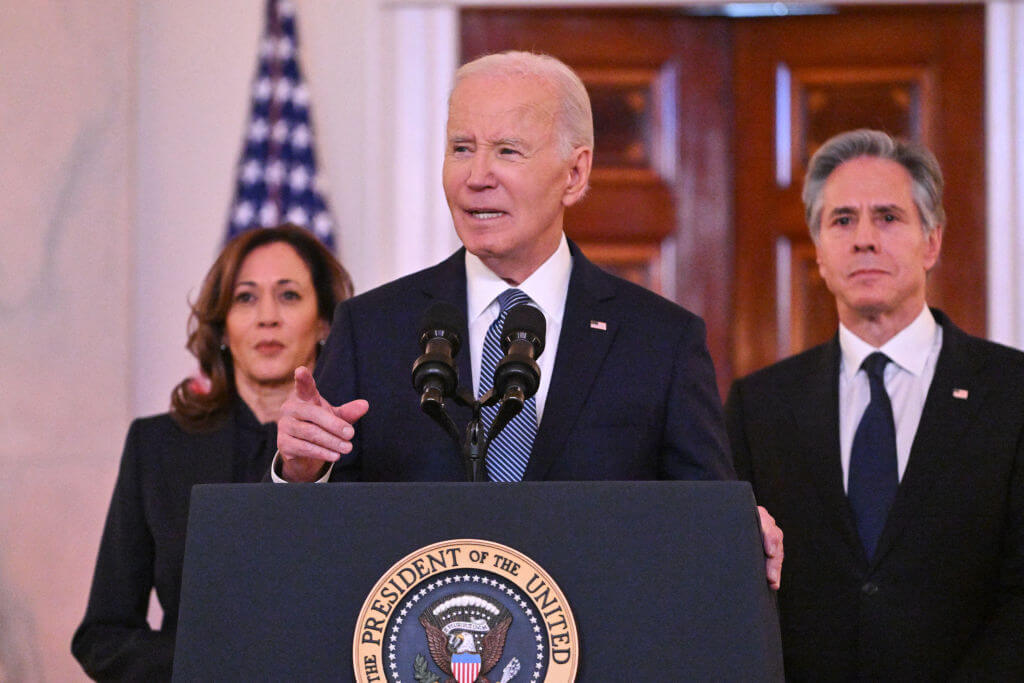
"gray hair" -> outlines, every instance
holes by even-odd
[[[558,149],[562,157],[568,159],[574,148],[582,146],[594,149],[593,118],[590,100],[585,87],[578,75],[564,63],[550,55],[518,51],[507,51],[482,56],[461,66],[455,73],[453,89],[464,79],[470,76],[483,74],[488,76],[513,77],[530,76],[539,78],[554,88],[559,101],[559,113],[556,120]]]
[[[896,139],[881,131],[866,129],[860,129],[836,135],[824,143],[811,158],[804,183],[802,197],[805,208],[805,215],[812,239],[817,243],[821,229],[822,195],[825,183],[833,171],[844,163],[859,157],[875,157],[897,162],[907,170],[912,180],[912,197],[919,214],[925,235],[929,235],[945,223],[945,214],[942,204],[942,198],[944,183],[940,166],[931,151],[919,144]]]

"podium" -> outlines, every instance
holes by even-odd
[[[780,635],[774,597],[766,582],[759,527],[752,492],[746,482],[523,482],[519,483],[228,484],[195,486],[192,493],[174,666],[174,680],[254,681],[259,680],[354,681],[353,641],[364,602],[391,567],[417,549],[453,539],[477,539],[513,548],[541,566],[562,591],[574,617],[578,636],[577,681],[783,681]],[[524,670],[511,683],[537,680]],[[381,669],[378,681],[394,680]],[[489,675],[492,683],[500,679],[498,670]],[[407,670],[400,680],[415,681]]]

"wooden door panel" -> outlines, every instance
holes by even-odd
[[[803,177],[809,159],[821,144],[831,136],[849,129],[851,121],[862,122],[862,126],[884,130],[896,136],[932,143],[934,93],[931,68],[911,66],[889,66],[877,68],[841,65],[815,68],[795,68],[791,70],[788,108],[792,113],[792,158],[794,177]]]

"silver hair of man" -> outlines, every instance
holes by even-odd
[[[934,155],[923,145],[896,139],[881,131],[866,129],[859,129],[836,135],[824,143],[815,153],[809,162],[802,195],[807,223],[813,240],[818,242],[821,227],[822,197],[824,186],[831,173],[842,164],[859,157],[873,157],[890,160],[900,164],[908,171],[912,181],[912,195],[922,223],[924,234],[929,235],[945,223],[945,212],[942,205],[944,182],[940,167]]]
[[[594,148],[593,118],[590,100],[583,82],[574,71],[561,61],[549,55],[518,51],[506,51],[482,56],[461,66],[455,73],[453,91],[464,78],[476,75],[494,76],[503,78],[536,77],[552,87],[559,101],[560,109],[556,122],[557,128],[557,142],[560,156],[567,160],[576,147]]]

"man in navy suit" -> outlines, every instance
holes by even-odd
[[[807,681],[1024,680],[1024,353],[964,334],[941,312],[926,306],[926,277],[939,258],[943,231],[942,176],[934,156],[921,146],[897,141],[878,131],[857,130],[827,140],[810,161],[802,196],[822,278],[836,299],[840,328],[833,340],[735,382],[725,407],[737,473],[752,482],[758,502],[770,508],[786,532],[786,578],[778,597],[787,678]]]
[[[460,380],[473,380],[474,396],[480,396],[481,359],[486,332],[500,312],[499,295],[513,287],[526,294],[546,318],[546,346],[539,359],[541,378],[535,406],[535,438],[524,459],[525,471],[511,478],[534,480],[734,479],[714,374],[701,319],[665,299],[596,268],[563,233],[564,211],[584,196],[592,164],[593,130],[590,102],[582,82],[566,65],[551,57],[523,52],[484,56],[459,68],[449,103],[443,184],[455,227],[464,247],[440,264],[348,300],[338,308],[328,341],[318,361],[315,381],[304,367],[296,371],[296,389],[283,406],[273,479],[289,481],[420,481],[465,479],[460,448],[448,434],[421,412],[410,379],[411,364],[421,352],[418,342],[421,315],[435,301],[448,301],[461,310],[469,337],[457,357]],[[761,510],[769,582],[777,587],[782,558],[782,535],[768,514]],[[470,421],[470,411],[450,403],[449,411],[460,431]]]

